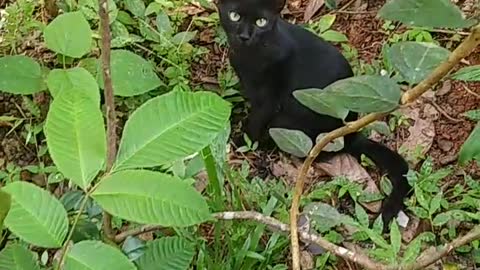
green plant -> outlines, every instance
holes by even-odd
[[[315,33],[324,39],[328,41],[335,42],[344,42],[348,41],[348,38],[343,34],[337,31],[333,30],[330,29],[334,22],[335,22],[336,17],[337,16],[333,14],[329,14],[321,17],[319,21],[313,22],[307,26],[307,29]]]

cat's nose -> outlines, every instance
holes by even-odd
[[[242,33],[239,35],[239,39],[243,42],[245,42],[249,40],[250,39],[250,35],[247,33]]]

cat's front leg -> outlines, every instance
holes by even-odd
[[[260,143],[268,139],[268,127],[271,121],[275,116],[277,112],[275,104],[265,102],[261,104],[253,104],[247,120],[246,130],[245,130],[247,134],[252,141],[257,141]]]

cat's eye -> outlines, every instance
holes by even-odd
[[[240,20],[240,15],[236,12],[232,11],[229,13],[229,17],[231,21],[236,22]]]
[[[256,20],[256,25],[259,27],[263,27],[267,25],[267,20],[264,18],[260,18]]]

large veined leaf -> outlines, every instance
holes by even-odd
[[[152,65],[140,56],[129,51],[125,50],[113,50],[111,53],[111,74],[114,94],[118,96],[132,96],[139,95],[152,90],[162,85],[163,83],[156,74]],[[102,88],[104,87],[103,78],[103,74],[100,74],[99,79],[99,83]]]
[[[55,97],[59,95],[63,91],[83,91],[95,101],[95,104],[100,104],[100,94],[98,85],[94,77],[85,69],[81,67],[77,67],[65,70],[61,69],[55,69],[50,72],[47,78],[47,85],[52,96]]]
[[[67,213],[62,204],[48,192],[33,184],[26,182],[14,182],[7,185],[3,190],[11,195],[12,201],[11,208],[5,220],[5,226],[17,236],[27,242],[37,246],[48,248],[56,248],[61,246],[66,236],[68,228],[68,224]]]
[[[66,256],[65,265],[65,270],[103,270],[107,269],[124,270],[135,270],[136,268],[134,264],[128,260],[128,258],[119,250],[111,246],[98,241],[87,240],[75,244],[69,251]]]
[[[334,227],[340,225],[344,220],[344,216],[337,211],[334,207],[325,203],[317,202],[313,202],[315,203],[310,203],[306,205],[303,211],[309,218],[313,220],[320,230],[320,231],[324,232],[329,230]]]
[[[23,246],[19,244],[10,244],[5,249],[0,252],[0,270],[39,270],[40,268],[37,262],[33,253],[29,250]]]
[[[477,160],[480,164],[480,122],[478,122],[476,126],[472,132],[462,146],[459,153],[459,160],[460,164],[464,164],[472,160]]]
[[[461,28],[469,26],[473,23],[464,19],[461,10],[449,0],[390,0],[379,10],[379,16],[387,20],[399,21],[407,25],[422,27],[445,28]]]
[[[194,244],[180,237],[165,237],[148,243],[146,251],[136,262],[137,266],[139,270],[187,270],[195,253]]]
[[[0,91],[16,94],[23,94],[23,95],[36,93],[45,89],[42,76],[42,71],[40,66],[36,61],[29,57],[21,55],[16,55],[14,56],[6,56],[0,58]]]
[[[340,80],[333,83],[328,86],[323,90],[316,90],[322,99],[324,97],[327,102],[331,103],[330,108],[344,108],[353,111],[362,113],[381,112],[386,112],[394,109],[397,107],[401,94],[400,87],[394,81],[387,77],[379,76],[363,75]],[[319,111],[325,111],[325,107],[315,106],[319,103],[306,103]],[[312,94],[311,89],[308,93]]]
[[[480,65],[474,65],[476,66],[471,66],[465,67],[459,70],[452,75],[452,78],[456,80],[471,81],[476,81],[476,82],[480,81]]]
[[[125,126],[119,148],[115,169],[150,167],[176,161],[199,151],[209,144],[224,127],[230,116],[230,104],[215,94],[207,92],[198,92],[194,93],[173,91],[148,101],[135,111],[130,117]]]
[[[272,128],[268,130],[270,135],[277,145],[281,150],[296,156],[299,157],[306,157],[311,149],[313,145],[312,141],[306,134],[299,130],[291,130],[279,128]]]
[[[57,53],[76,58],[80,58],[91,50],[92,44],[92,32],[88,23],[81,12],[70,12],[58,16],[45,28],[44,35],[46,46]]]
[[[76,184],[85,189],[86,189],[97,174],[102,168],[104,164],[106,153],[106,137],[102,113],[97,103],[93,101],[86,93],[79,91],[63,91],[52,103],[46,119],[45,131],[49,152],[55,164],[62,173]]]
[[[132,221],[140,223],[155,224],[166,226],[188,226],[200,223],[210,219],[209,209],[205,200],[196,190],[185,181],[169,175],[151,171],[141,170],[125,170],[111,175],[104,179],[92,195],[95,201],[101,205],[103,209],[116,216]]]
[[[393,45],[389,50],[387,56],[389,62],[395,70],[399,72],[404,79],[410,84],[414,84],[418,83],[428,76],[439,64],[447,59],[450,54],[448,50],[432,43],[418,42],[401,42]]]
[[[293,92],[294,97],[301,103],[311,109],[318,113],[328,115],[337,118],[341,119],[345,119],[349,111],[341,106],[335,103],[328,91],[320,89],[311,88],[309,89],[297,90]]]
[[[7,193],[0,189],[0,231],[3,226],[3,222],[9,211],[11,206],[11,196]]]

